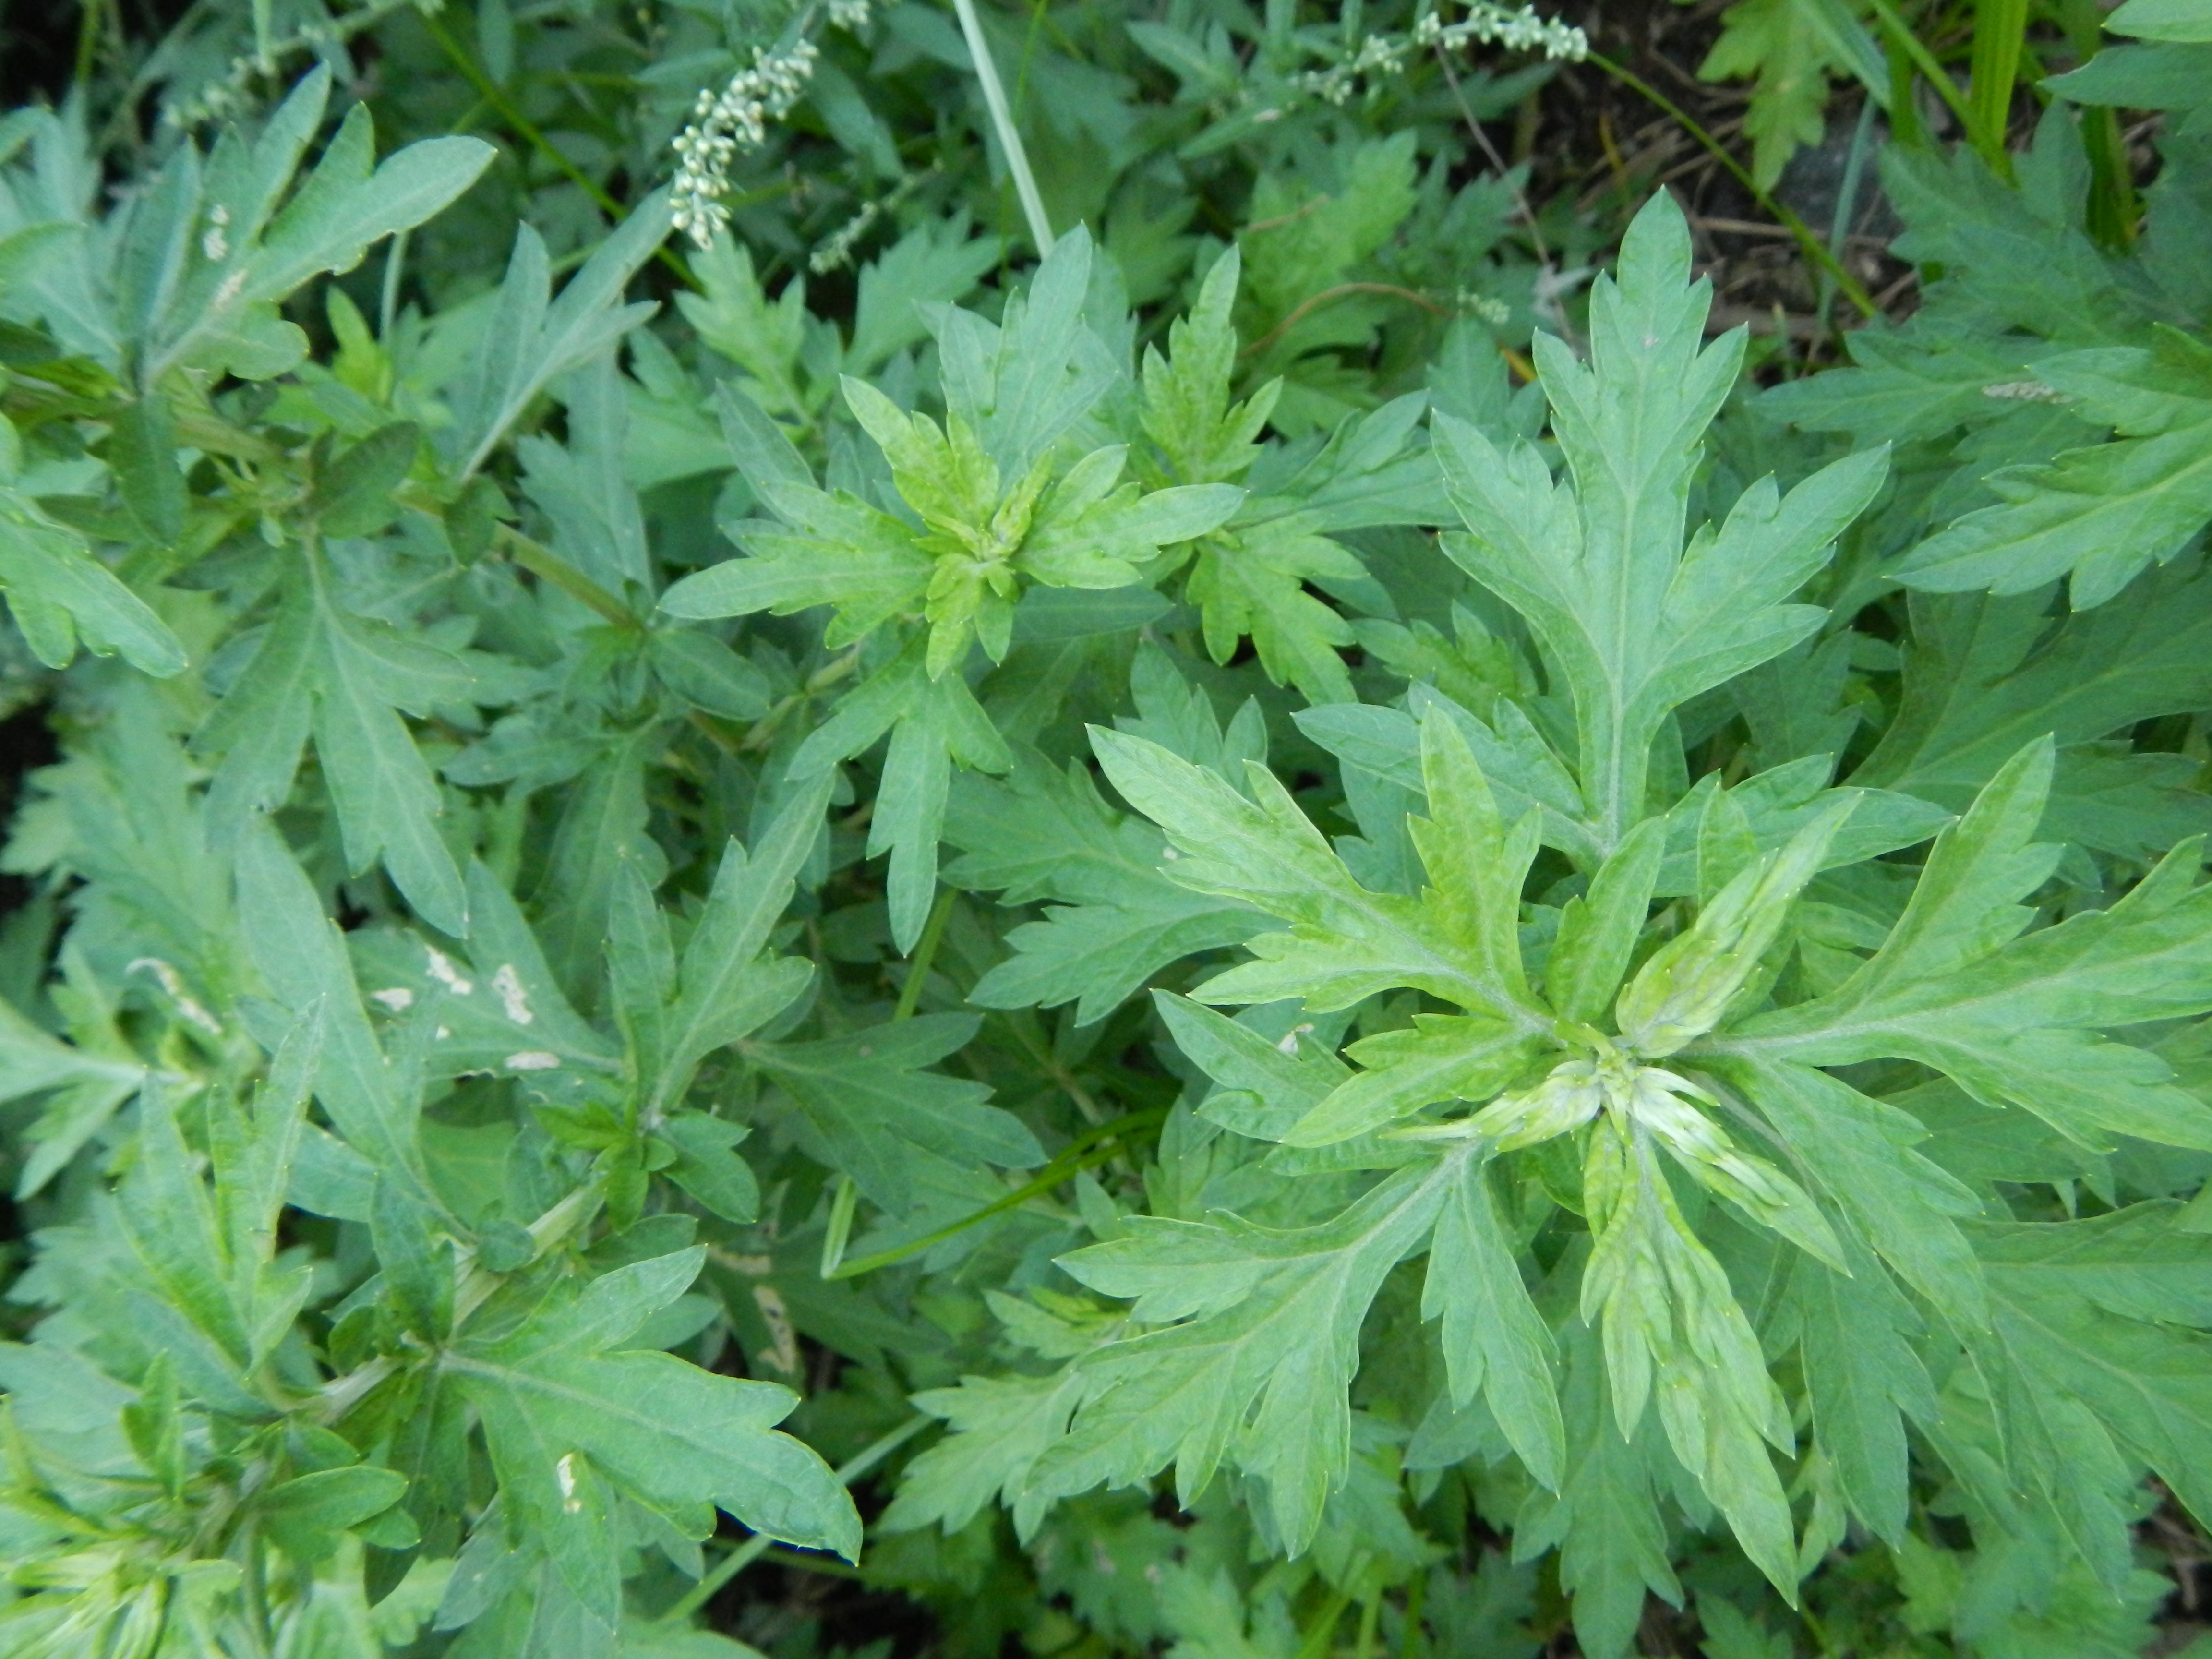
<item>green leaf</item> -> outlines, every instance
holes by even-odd
[[[800,1443],[772,1430],[798,1402],[784,1388],[710,1374],[670,1355],[623,1347],[648,1317],[676,1299],[694,1279],[705,1252],[696,1249],[619,1267],[578,1290],[560,1286],[519,1329],[503,1336],[464,1339],[439,1360],[482,1417],[503,1505],[547,1550],[570,1589],[584,1605],[615,1616],[619,1580],[617,1535],[611,1530],[610,1489],[665,1517],[685,1535],[701,1535],[707,1506],[720,1506],[757,1531],[798,1546],[858,1556],[861,1526],[849,1498],[826,1465]]]
[[[961,854],[944,869],[947,883],[969,890],[998,890],[1002,905],[1046,904],[1042,919],[1016,927],[1006,938],[1014,954],[990,968],[968,993],[971,1004],[993,1009],[1075,1003],[1078,1024],[1092,1024],[1135,993],[1158,971],[1184,956],[1243,940],[1264,923],[1249,908],[1210,900],[1170,881],[1159,869],[1162,844],[1157,830],[1106,807],[1087,769],[1072,763],[1063,771],[1030,750],[1018,750],[1004,783],[967,773],[953,782],[943,833]]]
[[[428,220],[466,190],[493,159],[493,147],[471,137],[443,137],[412,144],[373,168],[374,139],[367,106],[356,104],[309,175],[279,211],[275,207],[321,116],[331,78],[327,66],[304,79],[249,149],[228,133],[210,160],[206,191],[213,232],[202,240],[143,343],[143,384],[151,388],[173,367],[224,370],[257,380],[282,373],[307,354],[306,337],[276,315],[276,303],[317,275],[352,269],[373,242]]]
[[[669,223],[665,192],[656,192],[633,210],[553,299],[548,257],[543,241],[528,224],[520,226],[508,269],[459,397],[447,445],[460,479],[474,475],[533,399],[556,376],[599,356],[655,309],[649,302],[626,306],[619,302],[629,281],[665,238]]]
[[[1943,592],[1982,588],[2001,594],[2022,593],[2069,574],[2074,608],[2086,611],[2109,599],[2150,563],[2171,561],[2212,518],[2212,350],[2168,328],[2160,333],[2158,349],[2107,348],[2060,354],[2039,362],[2036,374],[2088,422],[2118,428],[2117,441],[2063,453],[2048,465],[2001,470],[1986,481],[2001,502],[1971,512],[1907,553],[1893,573],[1912,586]]]
[[[1769,1120],[1815,1182],[1895,1273],[1962,1331],[1985,1328],[1989,1315],[1981,1268],[1959,1225],[1959,1218],[1978,1215],[1982,1206],[1972,1193],[1917,1150],[1927,1132],[1901,1109],[1863,1095],[1838,1079],[1806,1066],[1765,1059],[1732,1060],[1717,1066]]]
[[[1442,1339],[1454,1404],[1463,1407],[1480,1395],[1486,1401],[1516,1451],[1542,1486],[1559,1490],[1566,1464],[1565,1437],[1553,1375],[1558,1358],[1551,1334],[1531,1302],[1493,1204],[1488,1166],[1478,1158],[1462,1164],[1442,1205],[1421,1300],[1423,1318],[1443,1317]]]
[[[2104,19],[2106,27],[2112,32],[2152,40],[2212,43],[2212,12],[2202,0],[2130,0]]]
[[[1126,1238],[1076,1251],[1060,1262],[1080,1282],[1106,1295],[1137,1297],[1133,1317],[1169,1328],[1103,1346],[1078,1362],[1091,1386],[1067,1437],[1044,1452],[1033,1478],[1054,1495],[1144,1480],[1172,1461],[1183,1502],[1194,1501],[1225,1460],[1265,1480],[1273,1521],[1289,1551],[1301,1552],[1313,1538],[1327,1495],[1346,1478],[1351,1455],[1351,1414],[1346,1394],[1358,1363],[1358,1328],[1385,1274],[1427,1234],[1463,1152],[1442,1164],[1394,1174],[1330,1223],[1287,1232],[1140,1218]]]
[[[1242,476],[1261,453],[1256,440],[1280,392],[1280,382],[1271,382],[1251,398],[1233,404],[1231,391],[1237,364],[1237,337],[1231,318],[1241,272],[1241,254],[1233,246],[1212,264],[1189,313],[1170,326],[1167,356],[1148,346],[1143,362],[1144,429],[1162,452],[1171,477],[1188,483],[1235,480]]]
[[[337,1534],[357,1527],[397,1504],[407,1488],[405,1478],[392,1470],[364,1465],[322,1469],[278,1483],[259,1497],[255,1507],[258,1516],[280,1547],[301,1562],[313,1563],[325,1559],[337,1546]]]
[[[421,439],[420,429],[411,422],[398,422],[381,427],[337,456],[318,480],[314,506],[322,533],[330,536],[366,536],[379,533],[397,517],[399,508],[392,497],[412,466]]]
[[[1601,279],[1592,298],[1593,359],[1585,368],[1549,336],[1538,336],[1536,354],[1574,485],[1554,485],[1538,452],[1525,444],[1505,454],[1477,428],[1443,415],[1436,421],[1446,486],[1471,535],[1444,539],[1452,557],[1527,617],[1571,687],[1577,714],[1583,796],[1599,848],[1607,851],[1643,814],[1651,743],[1671,708],[1783,652],[1819,624],[1819,611],[1784,601],[1828,559],[1831,544],[1873,500],[1887,467],[1880,450],[1834,463],[1781,497],[1769,480],[1747,489],[1722,527],[1684,545],[1688,487],[1703,432],[1736,378],[1742,342],[1735,334],[1700,350],[1709,286],[1688,283],[1689,240],[1679,210],[1662,195],[1642,210],[1624,243],[1618,283]]]
[[[118,413],[112,423],[108,459],[127,507],[147,537],[164,544],[174,544],[184,530],[189,495],[176,459],[177,444],[167,401],[156,393],[132,402]]]
[[[1243,902],[1294,924],[1290,931],[1261,934],[1249,945],[1258,960],[1215,976],[1202,988],[1205,1000],[1257,1003],[1299,995],[1316,1012],[1347,1006],[1377,990],[1410,986],[1529,1030],[1546,1024],[1501,972],[1495,918],[1478,921],[1482,893],[1454,890],[1434,904],[1362,887],[1271,773],[1248,763],[1252,799],[1239,794],[1218,775],[1191,764],[1151,741],[1092,727],[1091,740],[1109,777],[1125,798],[1166,830],[1178,854],[1168,867],[1172,878],[1193,890]],[[1438,833],[1431,845],[1445,868],[1430,873],[1441,884],[1462,875],[1465,848],[1456,837]],[[1510,854],[1524,866],[1534,841],[1523,829]]]
[[[1860,1254],[1848,1276],[1817,1262],[1800,1260],[1791,1268],[1787,1316],[1794,1325],[1814,1416],[1815,1438],[1832,1465],[1852,1515],[1887,1541],[1905,1536],[1909,1502],[1909,1449],[1903,1417],[1930,1424],[1940,1412],[1935,1392],[1914,1343],[1923,1334],[1920,1319],[1877,1264]]]
[[[314,1012],[320,1026],[314,1074],[314,1095],[342,1136],[382,1172],[410,1181],[419,1195],[428,1191],[416,1133],[416,1104],[392,1073],[367,1018],[342,937],[325,915],[313,889],[288,848],[265,823],[254,823],[242,833],[236,862],[240,920],[255,968],[280,1005],[298,1017]]]
[[[1567,1328],[1567,1378],[1563,1396],[1567,1436],[1566,1479],[1556,1495],[1539,1489],[1528,1495],[1513,1528],[1516,1559],[1530,1559],[1548,1547],[1560,1548],[1559,1583],[1571,1595],[1574,1629],[1581,1649],[1593,1659],[1622,1659],[1640,1623],[1648,1590],[1680,1607],[1683,1594],[1668,1560],[1667,1529],[1656,1501],[1652,1473],[1659,1460],[1653,1431],[1624,1437],[1609,1410],[1597,1332],[1577,1322]]]
[[[51,668],[64,667],[72,659],[79,637],[97,655],[120,654],[135,667],[161,678],[179,674],[189,661],[185,648],[163,619],[94,556],[84,538],[50,519],[29,498],[0,484],[0,588],[4,588],[11,612],[33,653]]]
[[[676,1151],[677,1158],[667,1171],[669,1177],[712,1212],[735,1223],[748,1224],[757,1219],[760,1197],[757,1182],[749,1164],[732,1150],[750,1133],[746,1127],[703,1113],[686,1111],[670,1115],[655,1132]]]
[[[983,1163],[1004,1168],[1032,1168],[1046,1159],[1032,1133],[1010,1113],[982,1104],[991,1092],[988,1085],[925,1071],[972,1038],[979,1023],[974,1016],[945,1014],[917,1017],[823,1042],[749,1044],[746,1055],[794,1099],[819,1141],[822,1161],[851,1176],[871,1201],[896,1215],[906,1213],[916,1199],[917,1170],[933,1159],[967,1168]]]
[[[868,856],[890,854],[888,889],[893,939],[903,953],[912,951],[934,897],[938,843],[944,823],[952,763],[994,774],[1010,769],[1013,757],[994,726],[957,674],[933,678],[926,671],[926,639],[919,636],[841,702],[833,714],[811,734],[791,761],[791,777],[815,777],[868,747],[887,731],[892,735],[867,844]]]
[[[750,853],[733,839],[726,843],[712,890],[682,955],[677,993],[665,1017],[663,1053],[652,1082],[648,1109],[657,1116],[681,1100],[702,1060],[711,1052],[748,1036],[799,994],[812,970],[810,963],[764,954],[769,933],[789,902],[799,872],[820,839],[832,778],[823,773],[794,787]]]
[[[1055,1376],[1002,1377],[964,1376],[957,1387],[926,1390],[912,1397],[915,1407],[945,1420],[953,1431],[916,1457],[905,1472],[898,1495],[878,1524],[893,1534],[939,1523],[950,1534],[964,1528],[986,1504],[996,1499],[1012,1508],[1018,1536],[1032,1536],[1049,1500],[1030,1481],[1040,1459],[1065,1434],[1069,1415],[1087,1390],[1088,1379],[1072,1368]]]
[[[1753,178],[1760,188],[1771,191],[1800,145],[1820,145],[1825,137],[1830,73],[1848,73],[1856,76],[1876,102],[1887,106],[1888,75],[1880,50],[1851,8],[1842,0],[1740,0],[1722,15],[1723,33],[1698,69],[1700,80],[1754,79],[1744,126],[1753,145]]]
[[[2042,833],[2145,863],[2188,834],[2210,828],[2197,799],[2179,788],[2156,754],[2122,752],[2096,742],[2148,719],[2201,707],[2212,694],[2212,578],[2179,565],[2154,574],[2091,611],[2071,613],[2052,625],[2047,589],[2012,598],[1914,596],[1899,715],[1851,781],[1903,790],[1958,811],[2026,743],[2050,733],[2060,747]]]
[[[927,308],[959,301],[1001,257],[999,243],[990,236],[968,236],[965,214],[944,221],[921,221],[860,271],[854,329],[844,357],[848,373],[872,374],[898,352],[920,343],[928,336]]]
[[[1834,1066],[1881,1055],[1917,1060],[1941,1070],[1989,1106],[2024,1106],[2081,1145],[2097,1147],[2111,1132],[2212,1150],[2212,1109],[2172,1082],[2169,1066],[2150,1050],[2106,1038],[2103,1030],[2212,1010],[2212,890],[2194,885],[2197,854],[2185,845],[2107,910],[2081,912],[2055,926],[2022,933],[2032,914],[2014,902],[2045,879],[2053,853],[2030,842],[2048,790],[2053,753],[2047,741],[2025,749],[1985,787],[1963,820],[1939,838],[1905,912],[1878,952],[1831,995],[1749,1018],[1717,1047],[1726,1053]]]
[[[380,860],[423,919],[449,935],[465,935],[469,914],[461,872],[438,827],[445,800],[402,718],[502,699],[507,690],[494,659],[450,651],[346,610],[323,555],[306,550],[287,578],[283,604],[246,668],[195,735],[196,747],[222,757],[209,801],[219,833],[233,833],[248,813],[274,811],[289,799],[306,741],[311,733],[342,830],[349,869],[358,874]]]

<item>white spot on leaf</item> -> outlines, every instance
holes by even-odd
[[[501,1000],[507,1017],[514,1023],[522,1025],[532,1024],[535,1017],[528,1004],[526,992],[513,963],[501,965],[490,981],[491,988]]]
[[[444,985],[455,994],[466,996],[473,993],[474,983],[460,975],[450,959],[434,947],[426,946],[428,975],[434,980]]]

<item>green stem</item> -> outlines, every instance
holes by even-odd
[[[96,59],[99,33],[106,0],[82,0],[79,31],[72,73],[72,85],[79,90],[89,83]]]
[[[1401,1634],[1399,1659],[1418,1659],[1421,1648],[1422,1626],[1428,1577],[1425,1571],[1417,1571],[1407,1586],[1404,1627]]]
[[[512,561],[584,605],[617,627],[633,631],[640,630],[642,625],[622,601],[589,577],[538,542],[508,525],[498,526],[498,539]]]
[[[925,927],[909,961],[908,972],[891,1018],[894,1024],[913,1017],[958,892],[948,886],[939,894],[926,921]]]
[[[1351,1597],[1347,1592],[1339,1589],[1333,1592],[1316,1624],[1307,1633],[1297,1651],[1296,1659],[1322,1659],[1333,1644],[1335,1630],[1344,1611],[1350,1604]]]
[[[629,210],[555,148],[542,131],[471,58],[435,14],[423,11],[418,20],[441,49],[501,121],[580,189],[616,223],[625,218]],[[684,261],[665,246],[656,251],[656,257],[690,287],[698,286]]]
[[[1801,217],[1758,185],[1749,172],[1714,137],[1685,111],[1626,67],[1593,52],[1587,60],[1650,101],[1676,121],[1751,193],[1759,205],[1790,233],[1807,258],[1832,275],[1838,289],[1863,317],[1872,318],[1878,309],[1868,291],[1839,262]]]
[[[665,1627],[683,1624],[739,1572],[775,1547],[775,1540],[764,1534],[757,1534],[741,1543],[655,1622]],[[937,1420],[925,1414],[919,1413],[874,1442],[835,1471],[840,1482],[848,1486],[863,1477],[900,1447]]]
[[[1372,1659],[1381,1606],[1381,1597],[1379,1594],[1363,1601],[1355,1641],[1354,1659]]]
[[[1164,1121],[1165,1110],[1154,1109],[1127,1115],[1080,1133],[1033,1179],[991,1204],[927,1235],[899,1246],[842,1263],[831,1277],[846,1279],[906,1260],[1048,1192],[1076,1174],[1107,1162],[1121,1154],[1121,1144],[1133,1132]]]
[[[1974,120],[1955,82],[1888,0],[1869,0],[1879,22],[1895,46],[1901,50],[1937,93],[1966,131],[1972,132]]]
[[[1922,120],[1915,92],[1916,80],[1913,58],[1893,36],[1884,42],[1891,88],[1888,110],[1892,137],[1898,143],[1910,149],[1925,148],[1929,137]]]
[[[992,123],[1006,159],[1040,259],[1051,252],[1054,240],[1020,136],[1017,129],[972,0],[952,0],[979,80]]]
[[[1969,134],[1980,153],[2001,178],[2011,178],[2011,164],[2006,144],[2012,100],[2027,23],[2027,0],[1977,0],[1969,100],[1970,115]]]
[[[841,1173],[833,1179],[830,1212],[826,1226],[818,1275],[826,1281],[836,1276],[848,1242],[857,1206],[858,1188],[849,1176]]]
[[[409,240],[409,230],[403,228],[394,234],[388,247],[380,297],[378,343],[389,353],[392,347],[392,337],[397,318],[400,287]]]

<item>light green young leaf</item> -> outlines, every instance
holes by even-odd
[[[1844,794],[1796,834],[1788,845],[1735,876],[1703,909],[1693,927],[1656,951],[1620,994],[1614,1011],[1619,1030],[1638,1054],[1655,1060],[1672,1054],[1722,1023],[1782,932],[1796,897],[1820,867],[1830,844],[1856,803]]]
[[[1545,995],[1559,1019],[1588,1025],[1601,1018],[1616,996],[1648,916],[1667,840],[1664,819],[1647,819],[1629,833],[1595,873],[1587,894],[1567,901],[1545,966]]]
[[[1261,1002],[1301,995],[1316,1012],[1344,1007],[1380,989],[1412,987],[1530,1031],[1549,1024],[1502,974],[1495,937],[1469,929],[1498,927],[1497,919],[1474,922],[1480,894],[1455,892],[1443,908],[1403,896],[1373,892],[1358,884],[1270,771],[1248,763],[1249,799],[1219,777],[1143,738],[1092,727],[1092,744],[1109,777],[1125,798],[1167,831],[1177,855],[1167,866],[1173,880],[1197,890],[1242,902],[1293,924],[1290,931],[1262,934],[1249,943],[1257,960],[1216,976],[1203,989],[1206,1001]],[[1451,836],[1438,836],[1433,845],[1448,863],[1462,856]],[[1522,834],[1511,854],[1524,866],[1534,840]],[[1431,874],[1439,884],[1461,878],[1455,866]]]
[[[1582,1283],[1581,1306],[1585,1322],[1601,1322],[1615,1416],[1624,1437],[1632,1437],[1654,1394],[1670,1447],[1726,1518],[1747,1553],[1788,1601],[1796,1600],[1796,1549],[1789,1504],[1766,1449],[1768,1441],[1786,1453],[1795,1449],[1788,1410],[1723,1268],[1680,1217],[1662,1169],[1640,1135],[1624,1136],[1608,1114],[1595,1126],[1584,1166],[1584,1193],[1596,1241]]]

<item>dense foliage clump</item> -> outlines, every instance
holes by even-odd
[[[0,1653],[42,1659],[532,1659],[907,1652],[1299,1659],[1379,1654],[2118,1656],[2184,1641],[2212,1503],[2212,15],[2202,0],[2135,0],[2107,19],[1986,5],[1967,36],[1933,9],[1739,0],[1703,69],[1753,78],[1737,198],[1805,249],[1797,319],[1757,340],[1714,314],[1711,226],[1663,189],[1549,198],[1483,125],[1601,73],[1657,96],[1571,20],[1492,7],[1042,9],[447,6],[198,6],[153,46],[88,5],[69,97],[0,116],[0,684],[26,768],[0,866],[0,1149],[15,1197],[0,1358]],[[1848,78],[1864,97],[1827,234],[1777,197]],[[1874,260],[1855,250],[1863,191],[1898,231]],[[1918,303],[1890,317],[1866,284],[1901,267]]]

